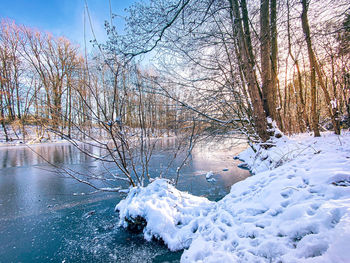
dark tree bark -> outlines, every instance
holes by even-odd
[[[6,126],[5,119],[4,109],[3,104],[3,100],[2,96],[3,92],[3,87],[2,83],[3,81],[0,75],[0,115],[1,123],[4,133],[6,142],[10,141],[9,140],[9,139]]]
[[[310,70],[311,92],[311,110],[312,124],[312,128],[314,132],[314,136],[316,137],[320,137],[320,133],[318,125],[317,105],[316,98],[316,79],[315,62],[311,39],[307,13],[308,7],[308,5],[307,0],[302,0],[302,5],[303,9],[301,17],[302,22],[302,26],[305,38],[305,40],[307,44],[308,54],[310,66]]]
[[[270,25],[269,14],[269,0],[261,0],[260,9],[260,38],[261,46],[260,44],[261,67],[262,86],[263,98],[263,103],[265,111],[267,116],[274,118],[275,114],[275,94],[272,86],[271,75],[271,61],[270,57],[271,51]]]
[[[274,93],[275,109],[274,107],[275,114],[274,118],[277,122],[278,127],[282,130],[284,129],[283,127],[281,115],[281,107],[280,102],[281,104],[281,98],[279,99],[278,93],[280,96],[279,89],[278,76],[277,57],[278,53],[277,30],[277,0],[270,0],[270,26],[271,48],[271,85]]]
[[[237,0],[230,0],[231,7],[234,20],[234,25],[236,37],[238,38],[238,56],[242,58],[243,65],[242,65],[244,76],[246,80],[248,86],[248,90],[251,100],[253,111],[253,117],[255,124],[256,131],[262,141],[266,142],[269,138],[269,135],[267,131],[267,124],[266,115],[263,107],[263,103],[259,91],[259,87],[257,79],[255,72],[255,61],[253,56],[251,39],[250,34],[249,28],[249,24],[246,1],[244,0],[241,1],[241,5],[239,5]],[[242,15],[241,17],[240,6],[242,11]]]
[[[303,9],[301,18],[302,20],[302,25],[308,50],[308,54],[310,63],[311,75],[311,83],[312,93],[313,103],[316,103],[316,98],[313,98],[314,96],[316,97],[316,72],[318,77],[319,82],[325,96],[326,103],[328,110],[334,129],[335,134],[340,134],[340,127],[338,117],[338,113],[337,108],[332,106],[331,99],[328,90],[324,81],[321,70],[316,58],[312,45],[307,13],[308,11],[308,5],[307,0],[302,0],[302,5]],[[318,130],[318,134],[315,130],[315,136],[320,136]],[[314,111],[316,106],[313,104],[312,111]],[[313,121],[313,126],[317,124]]]

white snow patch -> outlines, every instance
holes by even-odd
[[[127,226],[127,219],[141,217],[148,221],[144,231],[145,238],[150,241],[152,237],[161,238],[171,250],[186,249],[181,257],[181,262],[325,262],[350,263],[350,186],[350,132],[339,136],[324,132],[320,138],[314,138],[306,134],[290,137],[283,137],[274,141],[277,146],[269,149],[259,148],[257,154],[249,149],[239,155],[255,173],[255,175],[233,185],[229,194],[219,202],[211,202],[206,199],[178,191],[165,180],[159,179],[144,188],[133,188],[126,199],[120,202],[116,207],[120,212],[120,225]]]
[[[216,182],[216,179],[214,178],[211,178],[207,179],[207,182]]]
[[[210,171],[206,173],[206,179],[207,179],[211,178],[214,174],[212,171]]]

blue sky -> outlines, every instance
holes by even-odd
[[[42,31],[50,32],[57,36],[64,35],[75,43],[83,45],[84,41],[84,0],[0,0],[0,17],[15,20],[17,24],[23,24],[30,27],[36,28]],[[106,34],[104,28],[104,21],[110,19],[109,0],[87,0],[87,2],[95,33],[98,41],[102,42],[106,40]],[[131,5],[136,0],[111,0],[112,9],[114,14],[125,15],[124,9]],[[87,16],[86,18],[86,34],[87,42],[92,39],[90,27]],[[116,24],[120,29],[123,25],[117,21]]]

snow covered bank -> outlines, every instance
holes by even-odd
[[[157,180],[145,188],[136,188],[131,191],[127,198],[119,203],[116,208],[120,211],[120,225],[125,226],[134,218],[141,217],[147,221],[144,231],[145,238],[150,241],[153,237],[162,239],[171,250],[186,248],[181,258],[181,262],[350,262],[350,133],[346,133],[339,137],[326,132],[321,138],[314,138],[306,134],[290,137],[283,137],[276,140],[276,147],[266,150],[261,148],[256,155],[250,148],[241,154],[239,158],[244,159],[255,175],[232,186],[230,194],[218,202],[211,202],[206,199],[178,191],[164,180]]]

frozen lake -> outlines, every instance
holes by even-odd
[[[92,190],[87,186],[77,182],[70,178],[54,173],[49,165],[31,150],[25,146],[0,148],[0,262],[135,262],[178,262],[182,252],[171,252],[161,244],[154,242],[146,242],[141,235],[131,234],[123,229],[117,228],[118,214],[114,212],[114,206],[124,197],[119,194],[103,193],[91,194]],[[196,146],[188,163],[182,170],[178,186],[179,190],[185,190],[193,194],[204,196],[212,200],[220,200],[229,190],[231,185],[249,176],[249,172],[238,168],[239,161],[233,160],[233,156],[239,153],[245,147],[241,145],[228,148],[231,144],[231,140],[226,139]],[[87,170],[98,173],[99,169],[95,162],[82,154],[70,144],[44,144],[30,147],[56,165],[68,167],[82,172]],[[151,175],[156,177],[171,157],[172,138],[160,141],[150,168]],[[208,171],[213,171],[216,182],[208,182],[205,176]],[[178,163],[170,170],[170,174],[174,174]]]

